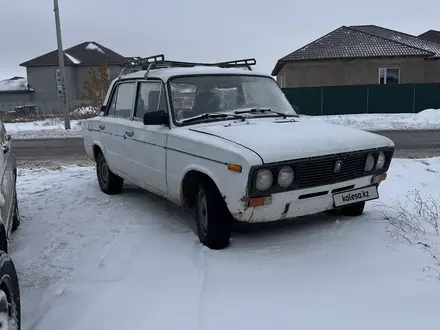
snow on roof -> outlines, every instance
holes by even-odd
[[[185,75],[195,75],[226,74],[249,75],[255,75],[266,76],[272,78],[270,75],[249,70],[240,68],[225,68],[202,66],[197,66],[193,67],[184,67],[164,68],[151,70],[147,76],[152,77],[159,78],[166,82],[171,78],[176,76]],[[145,70],[142,70],[122,76],[121,79],[143,78],[146,72]]]
[[[25,91],[29,90],[28,86],[27,79],[22,77],[15,77],[13,78],[0,81],[0,91],[4,92],[5,91]]]
[[[67,53],[64,54],[69,58],[70,62],[71,61],[75,64],[80,64],[81,62],[81,61],[71,55]]]
[[[84,49],[97,51],[103,54],[106,54],[100,47],[93,43],[89,43],[86,47],[86,48]]]

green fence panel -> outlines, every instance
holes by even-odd
[[[372,113],[406,113],[419,112],[425,109],[440,109],[440,83],[438,84],[415,84],[375,85],[339,86],[316,87],[304,88],[287,88],[283,89],[284,93],[291,104],[299,107],[299,113],[309,115],[326,115],[349,114]]]
[[[369,85],[368,88],[369,92],[368,111],[370,113],[409,113],[413,112],[413,106],[414,84],[391,84],[389,85]]]
[[[330,86],[328,87],[324,87],[323,94],[323,115],[357,114],[367,112],[367,99],[368,95],[366,86]]]
[[[321,115],[321,87],[310,87],[308,88],[284,88],[283,91],[290,103],[294,106],[299,106],[299,114],[312,115]]]
[[[417,84],[415,90],[415,112],[419,112],[426,109],[440,109],[440,84]]]

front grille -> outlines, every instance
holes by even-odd
[[[363,176],[363,170],[368,153],[364,152],[360,153],[341,154],[319,157],[312,159],[302,161],[297,164],[297,168],[298,188],[308,188],[322,185],[326,185],[359,178]],[[342,161],[341,171],[335,172],[335,166],[337,161]]]

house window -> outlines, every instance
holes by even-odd
[[[286,78],[285,73],[282,73],[279,77],[279,84],[281,88],[285,88],[286,84]]]
[[[379,68],[379,84],[399,84],[400,82],[400,68]]]

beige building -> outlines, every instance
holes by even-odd
[[[343,26],[278,60],[272,73],[276,78],[282,88],[353,85],[384,84],[426,83],[440,83],[440,32],[431,30],[419,36],[415,36],[392,30],[372,25],[363,26]]]

